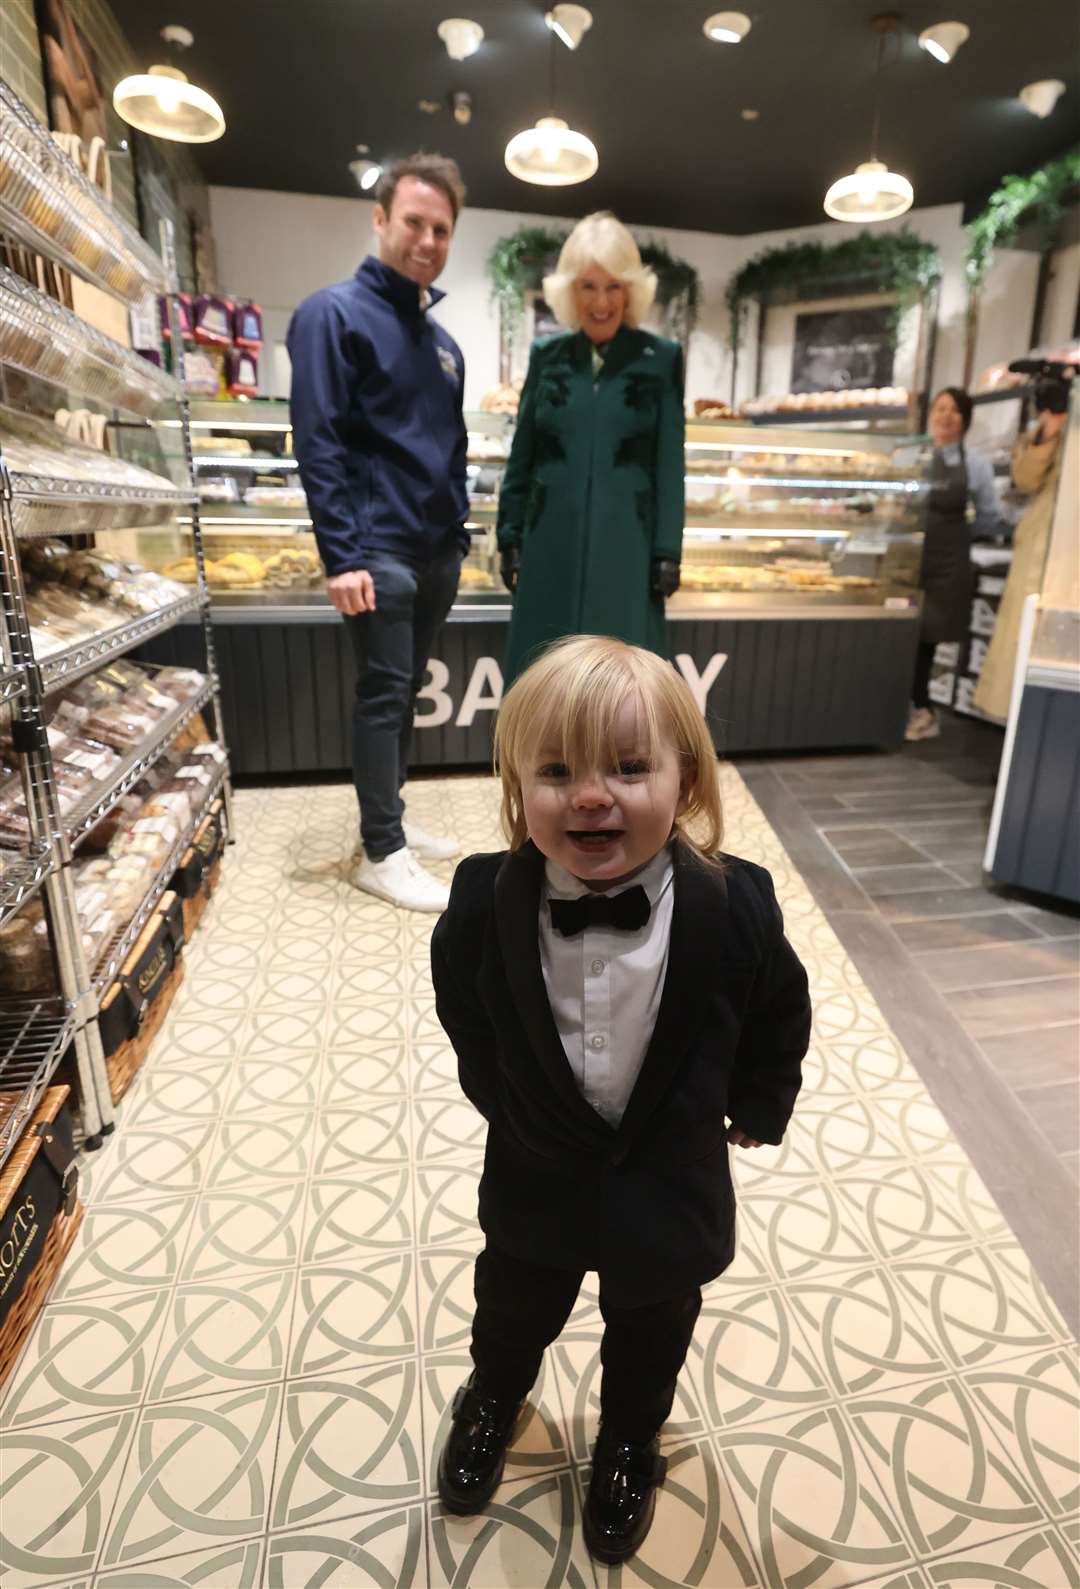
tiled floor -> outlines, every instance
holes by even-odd
[[[338,787],[242,792],[224,886],[189,954],[187,983],[108,1148],[88,1162],[87,1215],[78,1245],[0,1406],[0,1562],[4,1589],[63,1584],[68,1589],[454,1587],[458,1589],[669,1589],[932,1589],[1078,1589],[1080,1508],[1075,1458],[1076,1356],[1072,1335],[883,1017],[864,981],[737,773],[725,771],[729,845],[772,868],[793,940],[811,969],[817,1020],[804,1095],[783,1148],[736,1156],[742,1232],[735,1265],[710,1288],[665,1444],[671,1468],[643,1557],[611,1572],[591,1564],[580,1541],[580,1504],[596,1416],[598,1311],[588,1289],[537,1383],[501,1489],[486,1515],[466,1522],[442,1516],[431,1476],[452,1392],[465,1373],[481,1137],[433,1012],[426,951],[431,922],[356,896],[341,878],[353,824],[352,791]],[[420,821],[455,830],[470,849],[494,845],[496,800],[490,780],[473,778],[418,784],[409,807]]]
[[[1000,888],[981,870],[1002,736],[994,727],[942,713],[942,738],[906,747],[899,757],[872,754],[748,761],[740,769],[910,1050],[924,1080],[1031,1251],[1055,1277],[1057,1299],[1076,1323],[1080,1205],[1075,1182],[1080,1174],[1080,908]],[[917,1008],[922,1029],[906,1028],[905,1016]]]

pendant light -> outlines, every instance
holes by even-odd
[[[899,20],[894,14],[875,17],[873,24],[878,33],[878,43],[874,90],[874,113],[870,160],[857,165],[855,171],[833,183],[825,194],[824,205],[826,213],[835,220],[857,224],[895,219],[911,208],[914,197],[912,185],[907,178],[890,170],[877,156],[880,109],[880,75],[885,37],[897,33]]]
[[[711,41],[732,44],[738,44],[746,37],[752,26],[751,20],[745,13],[731,11],[712,14],[703,25],[703,32]]]
[[[555,115],[540,118],[535,126],[518,133],[507,145],[504,157],[507,170],[520,180],[539,186],[569,186],[587,180],[596,173],[599,163],[597,149],[585,135],[570,128],[565,120]],[[556,33],[551,31],[551,46],[549,103],[555,104],[555,55]]]
[[[918,37],[918,43],[925,51],[942,64],[950,64],[960,47],[970,38],[970,29],[963,22],[947,21],[925,29]]]
[[[575,50],[579,47],[585,34],[593,23],[593,16],[587,8],[579,4],[561,3],[556,5],[544,15],[546,24],[568,49]]]
[[[220,138],[225,130],[225,120],[220,107],[209,93],[189,82],[185,74],[173,65],[150,66],[148,73],[128,76],[117,84],[113,93],[113,106],[117,114],[130,125],[153,136],[184,143],[206,143]],[[191,48],[195,38],[188,28],[171,25],[161,29],[161,38],[176,50]]]

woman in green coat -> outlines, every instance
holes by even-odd
[[[682,352],[677,344],[638,328],[655,294],[655,275],[643,267],[632,236],[611,214],[600,213],[582,220],[564,245],[555,275],[545,278],[544,297],[561,323],[574,328],[534,344],[500,497],[497,534],[504,582],[515,597],[504,668],[505,687],[549,642],[572,633],[606,634],[666,655],[664,602],[678,586],[684,519],[684,424]]]

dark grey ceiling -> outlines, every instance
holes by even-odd
[[[426,146],[459,159],[475,206],[566,215],[608,206],[630,222],[743,234],[819,221],[828,183],[868,157],[876,41],[869,22],[880,6],[869,0],[742,0],[754,28],[739,47],[709,43],[701,25],[720,0],[589,0],[595,23],[577,54],[557,46],[555,109],[595,141],[601,158],[598,176],[577,188],[544,191],[512,179],[502,164],[508,138],[549,111],[550,40],[542,0],[111,0],[115,11],[145,65],[162,57],[159,26],[173,21],[193,28],[197,40],[185,63],[192,78],[220,99],[229,127],[222,141],[196,151],[207,178],[214,183],[337,195],[356,192],[347,165],[360,141],[379,159]],[[983,199],[1004,173],[1032,168],[1080,138],[1080,31],[1075,0],[913,0],[904,10],[899,51],[883,74],[880,155],[914,182],[917,206]],[[967,21],[973,34],[949,67],[938,65],[915,44],[918,31],[940,20]],[[466,62],[452,63],[434,30],[444,15],[470,15],[486,29],[482,49]],[[1014,97],[1023,84],[1047,76],[1066,79],[1067,90],[1050,119],[1039,121]],[[476,111],[468,128],[453,122],[446,97],[459,87],[471,91]],[[442,101],[440,113],[427,116],[417,107],[421,99]],[[740,118],[744,106],[761,112],[756,123]]]

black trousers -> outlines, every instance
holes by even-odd
[[[527,1395],[539,1372],[544,1350],[559,1336],[573,1308],[585,1273],[559,1270],[526,1263],[490,1245],[477,1257],[474,1279],[476,1304],[471,1349],[479,1387],[484,1394],[518,1400]],[[605,1326],[601,1347],[601,1415],[607,1431],[620,1439],[643,1443],[652,1440],[671,1413],[678,1375],[687,1354],[702,1301],[699,1287],[690,1288],[662,1301],[635,1308],[613,1306],[605,1294],[604,1274],[601,1269],[599,1303]]]
[[[919,642],[911,696],[913,705],[917,708],[926,709],[930,707],[929,683],[937,642]]]

